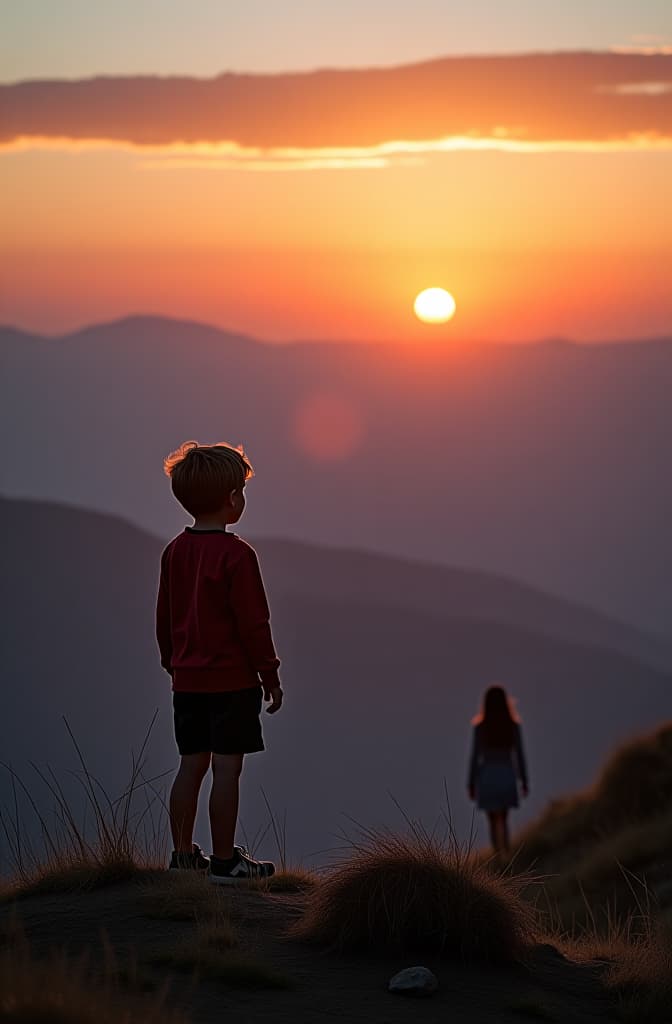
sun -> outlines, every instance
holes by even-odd
[[[417,295],[414,304],[414,310],[418,318],[425,323],[439,324],[444,323],[452,318],[456,310],[456,302],[452,295],[444,289],[439,287],[432,287],[424,290]]]

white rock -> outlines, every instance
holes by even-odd
[[[432,995],[438,988],[438,978],[428,969],[420,965],[402,970],[391,979],[388,986],[389,991],[397,994],[423,996]]]

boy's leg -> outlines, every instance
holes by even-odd
[[[180,852],[192,852],[193,831],[201,783],[210,765],[211,755],[208,751],[194,754],[182,755],[179,769],[171,789],[169,809],[174,851]]]
[[[239,780],[243,764],[243,754],[212,754],[212,769],[213,777],[209,805],[209,810],[212,841],[212,852],[216,858],[224,860],[232,859],[239,800]]]

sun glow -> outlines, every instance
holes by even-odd
[[[425,323],[439,324],[444,323],[452,318],[456,310],[456,302],[452,295],[443,288],[433,287],[424,290],[417,295],[414,304],[414,310],[418,318]]]

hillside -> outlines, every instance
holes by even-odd
[[[118,514],[163,537],[179,526],[180,513],[167,499],[161,465],[164,455],[184,439],[244,441],[258,472],[245,524],[250,534],[367,550],[513,577],[654,631],[667,632],[672,598],[671,480],[667,465],[667,439],[672,432],[672,344],[670,340],[596,345],[557,343],[412,349],[401,345],[305,344],[270,346],[197,324],[137,316],[51,340],[0,330],[3,388],[0,425],[12,442],[3,456],[2,485],[5,494],[63,501]],[[352,449],[342,460],[315,458],[315,447],[339,445],[349,431]],[[59,458],[35,459],[47,439]]]
[[[259,541],[288,697],[282,715],[264,721],[268,753],[250,758],[244,774],[243,823],[252,834],[267,818],[258,787],[263,783],[276,813],[287,812],[290,855],[307,857],[337,844],[344,813],[370,825],[397,819],[390,793],[413,815],[432,821],[441,810],[445,778],[457,829],[468,832],[472,810],[463,793],[470,720],[485,685],[498,678],[521,700],[532,776],[532,797],[522,816],[538,813],[554,795],[584,785],[615,743],[672,715],[670,677],[646,651],[646,637],[592,613],[502,579],[286,542]],[[60,717],[66,715],[94,772],[112,792],[120,792],[154,709],[160,708],[146,772],[171,770],[176,757],[171,734],[169,683],[157,664],[152,616],[161,541],[114,517],[48,504],[2,501],[3,534],[11,539],[2,578],[5,635],[6,700],[0,733],[3,756],[40,788],[27,762],[50,763],[59,774],[78,766]],[[8,779],[3,775],[0,804],[9,800]]]
[[[670,881],[672,856],[672,722],[668,722],[615,748],[600,767],[591,785],[553,800],[541,815],[515,837],[516,854],[514,859],[519,868],[529,866],[545,879],[551,899],[568,927],[573,919],[585,919],[587,903],[605,923],[606,910],[637,913],[645,906],[664,912],[672,923],[672,885]]]

